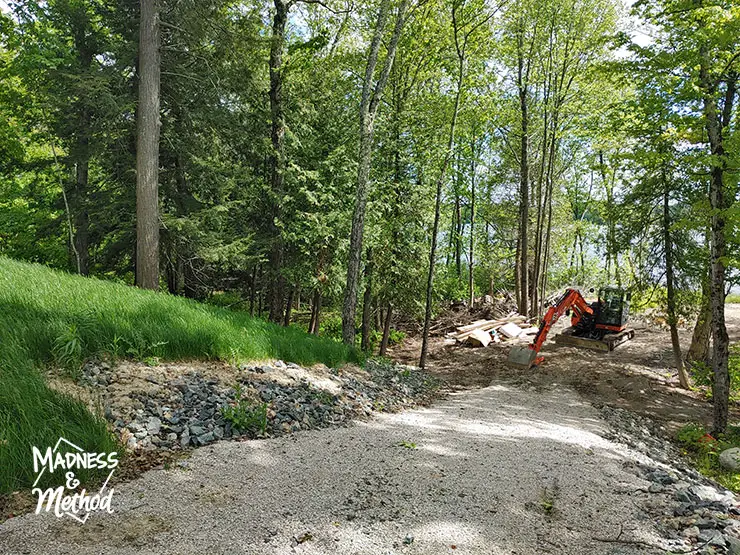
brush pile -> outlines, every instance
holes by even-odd
[[[522,339],[528,341],[536,334],[539,328],[531,324],[525,316],[513,312],[504,317],[487,320],[477,320],[469,324],[456,327],[456,331],[447,333],[448,340],[458,343],[464,343],[480,347],[485,347],[492,343],[498,343]]]

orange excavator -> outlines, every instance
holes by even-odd
[[[630,294],[620,287],[608,286],[601,288],[597,300],[589,304],[579,290],[570,288],[566,290],[554,304],[550,306],[541,323],[538,331],[531,343],[525,346],[513,346],[509,354],[508,363],[515,367],[527,369],[540,364],[545,359],[538,354],[553,325],[565,314],[571,314],[571,326],[555,337],[556,343],[588,348],[606,352],[610,351],[622,343],[634,337],[634,330],[626,327],[629,316]]]

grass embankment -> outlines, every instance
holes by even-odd
[[[280,327],[240,313],[168,295],[144,291],[123,285],[53,271],[43,266],[23,263],[0,257],[0,494],[31,486],[34,478],[30,446],[53,446],[61,436],[89,451],[98,452],[116,450],[117,446],[104,421],[90,413],[82,404],[48,388],[40,370],[51,363],[65,367],[74,373],[85,358],[93,356],[129,357],[145,360],[151,357],[167,360],[214,359],[235,362],[276,358],[303,364],[323,363],[329,366],[357,360],[357,353],[338,342],[308,335],[297,329]]]

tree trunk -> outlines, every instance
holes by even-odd
[[[409,0],[401,0],[392,36],[388,44],[386,56],[381,74],[373,87],[375,70],[390,8],[390,0],[383,0],[380,7],[370,48],[364,78],[360,109],[360,132],[358,166],[356,185],[356,195],[351,230],[346,284],[342,312],[342,335],[344,344],[354,345],[355,335],[355,318],[361,257],[363,242],[364,227],[375,120],[381,97],[389,76],[398,43],[405,20],[405,14]]]
[[[667,313],[675,364],[677,368],[680,386],[685,389],[690,389],[689,377],[683,364],[683,360],[677,328],[677,322],[675,304],[673,257],[673,249],[670,230],[671,224],[669,204],[669,192],[668,181],[664,171],[663,173],[663,183],[664,187],[663,204],[663,224],[664,240],[666,275],[667,299]]]
[[[710,283],[712,316],[712,345],[713,393],[714,414],[713,427],[714,434],[724,433],[727,427],[730,386],[728,362],[729,362],[729,340],[726,327],[724,310],[725,296],[725,265],[724,261],[726,254],[725,221],[728,205],[724,181],[724,171],[727,163],[723,141],[723,123],[720,117],[714,95],[717,84],[712,82],[709,72],[710,61],[708,48],[702,46],[701,51],[700,78],[703,91],[703,113],[712,156],[709,197],[712,212],[711,221],[711,246],[710,250],[711,270],[711,279]],[[732,105],[734,98],[734,93],[727,96],[723,112],[732,114]],[[729,125],[730,118],[726,118],[725,125]],[[727,90],[731,90],[730,83]]]
[[[287,299],[284,319],[283,324],[284,327],[288,327],[291,321],[292,307],[296,289],[295,285],[290,291]]]
[[[428,339],[431,323],[433,296],[434,272],[436,259],[437,237],[439,228],[442,194],[442,188],[454,147],[456,128],[463,88],[465,61],[464,54],[458,49],[458,75],[455,101],[450,126],[446,152],[438,178],[436,182],[435,209],[431,240],[426,291],[424,324],[422,334],[422,343],[419,366],[424,369],[428,352]],[[457,45],[457,29],[455,29],[455,36]]]
[[[709,271],[702,280],[701,289],[701,301],[696,323],[693,332],[691,344],[686,357],[687,364],[697,363],[710,364],[709,350],[711,333],[711,323],[712,313]]]
[[[469,292],[469,306],[472,311],[475,298],[474,281],[474,247],[475,197],[476,193],[475,184],[476,163],[475,156],[475,139],[471,143],[471,174],[470,225],[469,248],[469,278],[468,282]]]
[[[311,303],[311,311],[309,323],[307,333],[312,334],[314,330],[314,326],[316,313],[316,291],[315,291],[311,298],[310,305]]]
[[[366,351],[369,349],[369,337],[371,325],[372,291],[373,265],[372,249],[367,248],[367,262],[365,268],[365,289],[363,301],[362,326],[361,335],[361,350]]]
[[[136,283],[139,287],[155,290],[159,289],[159,240],[158,185],[160,123],[160,71],[159,32],[159,8],[157,0],[141,0],[139,58],[139,96],[137,134],[137,184],[136,189],[137,211]]]
[[[599,164],[602,181],[606,195],[607,236],[606,240],[607,268],[607,280],[609,280],[611,275],[610,269],[613,264],[615,280],[617,285],[621,286],[618,252],[616,241],[616,227],[614,215],[614,184],[607,177],[603,151],[599,151]]]
[[[315,312],[314,321],[314,325],[312,333],[315,335],[319,335],[320,324],[320,320],[322,305],[323,298],[320,289],[316,289],[314,297],[314,306]]]
[[[392,306],[389,301],[387,307],[384,324],[383,333],[382,339],[379,351],[379,356],[385,356],[389,340],[390,328],[392,316]]]
[[[528,249],[529,197],[529,175],[528,144],[529,140],[528,129],[529,122],[528,109],[528,90],[524,75],[524,66],[523,53],[520,48],[518,67],[519,100],[521,113],[520,164],[520,196],[518,233],[519,237],[519,257],[518,261],[519,267],[519,303],[518,312],[523,315],[528,315],[529,276]]]
[[[74,149],[70,154],[75,163],[75,178],[76,184],[74,192],[75,226],[74,248],[79,274],[89,276],[89,221],[88,204],[89,186],[90,142],[92,115],[86,95],[81,94],[79,99],[78,120]],[[80,72],[84,74],[90,71],[95,53],[88,22],[81,18],[73,22],[75,48],[77,52]]]
[[[284,279],[282,275],[283,251],[282,233],[278,223],[281,216],[281,204],[284,193],[284,180],[285,158],[284,146],[285,122],[282,94],[283,80],[283,55],[285,28],[287,23],[289,4],[284,0],[274,0],[275,11],[273,17],[273,21],[269,62],[270,84],[271,135],[272,151],[270,158],[270,177],[271,189],[269,194],[271,201],[271,211],[268,224],[269,236],[272,243],[268,256],[269,278],[269,304],[270,308],[269,319],[277,324],[283,320]]]
[[[250,315],[254,317],[254,312],[256,292],[257,278],[258,266],[255,266],[252,272],[250,288]]]
[[[454,244],[455,262],[456,274],[458,281],[461,276],[462,258],[462,246],[461,242],[462,232],[462,219],[461,202],[459,193],[456,189],[455,194],[455,223]]]
[[[90,158],[89,147],[89,131],[91,120],[89,110],[83,108],[80,120],[81,129],[77,142],[76,186],[75,193],[77,208],[75,218],[75,249],[78,255],[79,266],[78,270],[81,275],[89,276],[89,215],[87,207],[88,203],[89,167]]]
[[[167,265],[167,280],[168,292],[173,295],[180,295],[182,291],[183,273],[183,268],[184,266],[181,258],[177,253],[175,248],[171,246],[169,256],[169,261]]]

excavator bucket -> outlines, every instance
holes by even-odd
[[[529,345],[513,345],[510,351],[507,362],[512,367],[523,369],[529,369],[535,362],[538,353],[535,350],[531,349]]]

